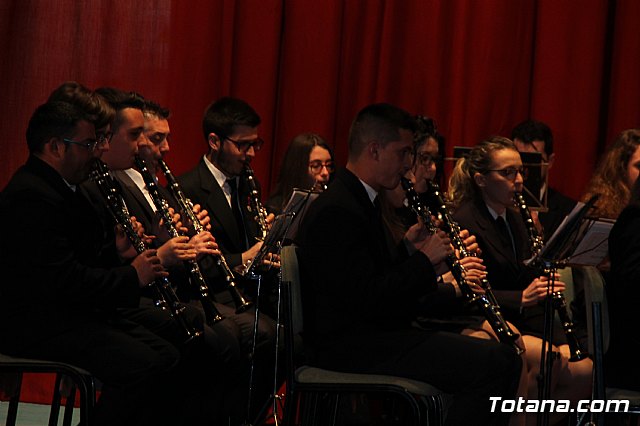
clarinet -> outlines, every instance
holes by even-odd
[[[496,334],[500,342],[511,345],[518,355],[522,354],[525,350],[518,345],[516,341],[520,336],[513,332],[503,316],[498,305],[491,302],[486,295],[481,295],[474,292],[471,288],[465,277],[465,269],[454,254],[449,254],[446,259],[446,263],[457,282],[460,289],[468,300],[470,304],[475,304],[483,313],[489,324]],[[402,186],[405,191],[410,208],[423,222],[431,234],[435,234],[438,230],[431,218],[431,212],[424,204],[415,190],[411,181],[402,176],[401,181]],[[459,234],[451,227],[448,233],[455,234],[453,238],[461,240]]]
[[[246,162],[244,172],[250,190],[249,205],[249,210],[255,214],[255,219],[259,226],[260,237],[257,238],[261,241],[264,241],[268,233],[269,228],[266,221],[267,213],[260,200],[259,193],[253,171],[247,162]]]
[[[174,223],[166,201],[159,192],[157,184],[154,178],[148,169],[144,160],[136,154],[135,163],[141,174],[151,198],[157,210],[170,237],[172,238],[180,236],[180,235]],[[197,286],[199,291],[199,299],[204,311],[206,323],[210,326],[224,319],[215,306],[211,297],[208,286],[201,272],[196,259],[184,262],[189,274],[192,285]]]
[[[249,211],[255,214],[254,218],[258,225],[260,235],[256,239],[264,242],[269,232],[269,228],[266,220],[267,212],[260,200],[259,193],[253,171],[247,162],[246,162],[244,171],[246,180],[248,184],[250,192],[249,201]],[[261,265],[268,253],[267,248],[263,245],[257,255],[246,263],[239,275],[245,276],[250,275],[257,266],[257,265]]]
[[[552,293],[552,305],[554,309],[558,314],[570,349],[570,356],[569,361],[573,362],[581,360],[587,357],[587,353],[583,351],[574,331],[574,324],[568,312],[566,300],[563,293],[557,291]],[[538,232],[528,207],[522,193],[515,193],[514,198],[514,203],[518,208],[523,219],[528,232],[532,255],[534,259],[539,258],[540,253],[543,246],[543,238]],[[552,273],[555,271],[545,269],[545,273]]]
[[[158,163],[166,178],[168,183],[168,187],[184,215],[188,218],[197,234],[203,232],[204,228],[193,211],[193,203],[186,197],[178,183],[165,161],[161,159]],[[221,253],[217,258],[217,264],[224,275],[227,283],[227,288],[233,300],[236,307],[236,313],[242,313],[249,309],[254,303],[247,301],[241,293],[234,281],[234,275],[225,258]]]
[[[119,190],[109,172],[107,164],[96,158],[89,176],[94,181],[106,203],[109,211],[115,222],[121,226],[134,247],[137,253],[141,253],[149,248],[133,227],[129,212]],[[202,332],[194,329],[189,325],[184,316],[185,307],[179,300],[168,278],[164,277],[157,279],[148,286],[154,290],[154,304],[158,307],[169,312],[171,317],[176,321],[186,336],[185,344],[196,338],[201,336]]]
[[[433,206],[439,220],[441,220],[443,228],[448,235],[454,248],[458,250],[460,258],[471,257],[477,257],[477,254],[469,252],[460,235],[460,226],[455,222],[451,216],[448,208],[438,184],[428,179],[427,184],[428,189],[427,194],[430,202]],[[492,290],[489,280],[486,277],[481,280],[481,285],[485,291],[485,295],[493,305],[498,306],[499,304]]]

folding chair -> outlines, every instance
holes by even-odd
[[[305,365],[296,366],[293,345],[294,337],[303,331],[301,287],[297,256],[295,246],[285,246],[281,252],[281,269],[284,298],[285,314],[286,349],[289,367],[285,405],[285,425],[316,425],[337,424],[341,397],[350,394],[383,394],[397,397],[405,402],[410,409],[412,421],[414,425],[442,424],[444,420],[444,394],[429,384],[400,377],[380,375],[346,373],[317,368]]]
[[[14,379],[7,390],[10,398],[6,422],[6,426],[14,426],[16,422],[24,373],[54,373],[56,377],[51,405],[49,420],[49,426],[58,425],[58,420],[63,392],[66,399],[63,420],[63,426],[71,426],[76,390],[77,388],[80,399],[79,405],[80,413],[80,425],[85,426],[89,425],[90,414],[95,402],[96,389],[95,380],[90,373],[72,365],[59,362],[13,357],[0,353],[0,375]]]
[[[575,274],[584,284],[587,309],[589,344],[589,352],[592,356],[594,365],[593,400],[629,400],[629,409],[627,413],[613,413],[605,416],[605,413],[592,413],[590,421],[597,426],[605,424],[614,424],[637,425],[640,417],[640,392],[630,390],[607,387],[604,380],[603,363],[604,355],[607,351],[609,346],[609,336],[610,332],[608,310],[604,280],[597,268],[591,266],[576,268]]]

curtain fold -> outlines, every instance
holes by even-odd
[[[346,162],[348,128],[356,111],[371,102],[391,102],[414,112],[434,117],[447,140],[446,154],[451,154],[455,145],[469,146],[494,133],[509,136],[512,126],[529,117],[548,122],[556,139],[557,162],[551,173],[551,185],[574,197],[580,197],[599,155],[621,130],[640,126],[640,106],[637,99],[640,87],[640,35],[636,28],[640,7],[638,1],[572,0],[322,0],[214,0],[210,1],[150,0],[79,2],[75,0],[4,0],[0,4],[0,80],[3,96],[0,105],[0,151],[4,165],[0,170],[0,187],[26,159],[25,128],[32,111],[64,80],[76,80],[92,88],[108,85],[138,92],[171,108],[173,141],[167,161],[177,175],[193,167],[207,148],[201,130],[201,116],[208,103],[226,94],[242,98],[252,104],[264,120],[259,131],[268,143],[256,158],[253,169],[267,191],[274,183],[287,143],[298,133],[310,131],[323,135],[335,149],[339,165]]]

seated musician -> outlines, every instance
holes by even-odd
[[[507,424],[508,414],[489,412],[489,395],[515,396],[522,361],[511,347],[499,343],[446,332],[421,330],[411,326],[411,321],[419,309],[419,300],[437,287],[436,276],[446,271],[445,257],[452,252],[449,240],[441,231],[428,236],[420,224],[411,227],[405,235],[405,246],[410,250],[402,256],[388,238],[389,232],[380,217],[376,198],[381,191],[394,189],[412,165],[414,120],[407,112],[387,104],[375,104],[362,109],[353,122],[349,137],[349,157],[346,169],[338,171],[331,185],[313,202],[304,218],[298,235],[305,323],[304,345],[310,352],[312,363],[320,367],[349,372],[396,375],[427,382],[454,396],[453,406],[449,409],[446,424]],[[458,363],[458,354],[466,354],[473,363]]]
[[[457,162],[449,184],[450,198],[454,203],[454,218],[460,225],[476,236],[493,290],[507,320],[513,322],[523,334],[529,374],[529,398],[537,398],[537,379],[540,363],[544,311],[542,303],[547,296],[550,278],[538,270],[526,267],[522,262],[531,256],[529,233],[521,216],[513,209],[515,193],[522,191],[523,171],[520,156],[513,143],[508,138],[494,137],[481,142],[468,155]],[[563,329],[558,325],[553,335],[553,352],[559,353],[559,358],[553,363],[551,396],[556,399],[567,399],[575,402],[590,395],[592,361],[587,358],[577,362],[568,362],[571,355]],[[564,290],[565,286],[556,273],[553,277],[553,290],[559,292]]]

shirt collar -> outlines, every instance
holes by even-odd
[[[128,175],[138,188],[142,189],[146,187],[146,185],[142,176],[139,171],[136,170],[132,168],[131,168],[124,170],[124,173]]]
[[[78,185],[71,184],[68,182],[63,178],[62,178],[65,184],[74,192],[76,192],[77,186]]]
[[[374,203],[374,201],[378,194],[378,192],[376,191],[369,185],[365,182],[363,180],[359,179],[362,184],[363,185],[372,204]]]
[[[224,185],[227,179],[228,179],[226,175],[221,171],[210,161],[208,159],[205,154],[204,159],[205,164],[214,177],[220,188],[224,188]]]
[[[493,219],[494,220],[496,220],[498,216],[501,216],[505,221],[506,223],[507,219],[506,214],[506,210],[500,215],[493,209],[487,204],[485,204],[489,212]]]

